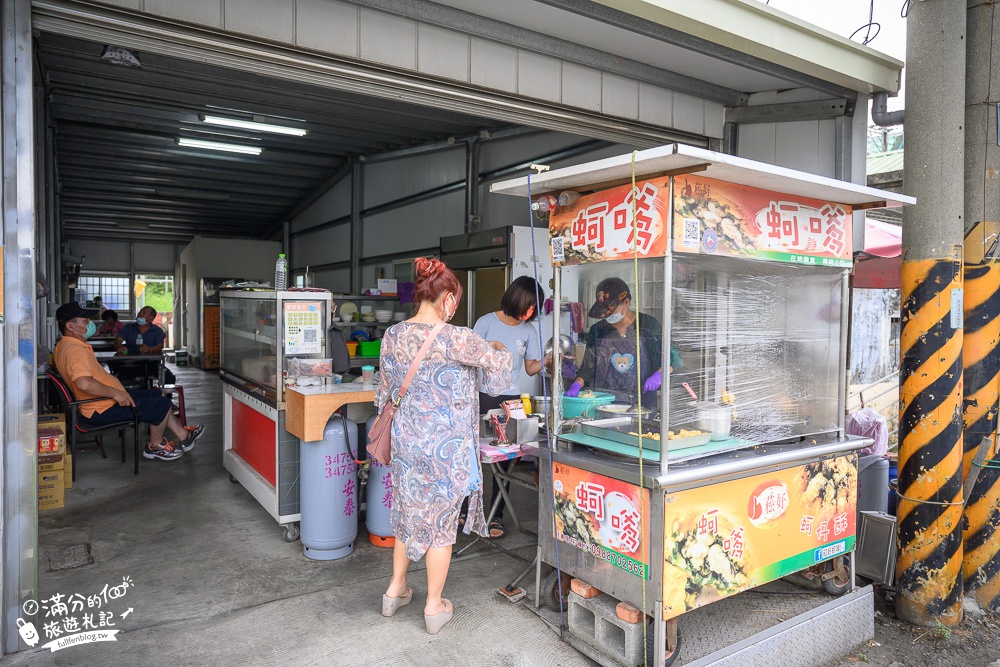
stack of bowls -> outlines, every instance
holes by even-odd
[[[402,311],[397,311],[393,313],[393,320],[398,322],[406,319],[406,313]]]
[[[389,322],[391,319],[393,314],[392,310],[375,310],[374,315],[377,322],[384,323]]]

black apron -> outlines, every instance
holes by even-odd
[[[620,337],[615,329],[609,335],[596,340],[594,379],[594,390],[612,392],[620,402],[635,403],[637,384],[636,342],[634,326],[628,328],[625,337]],[[639,347],[643,383],[659,369],[660,360],[652,358],[646,344],[641,343]],[[641,406],[658,412],[657,392],[643,392]]]

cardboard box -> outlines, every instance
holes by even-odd
[[[38,428],[38,451],[40,454],[49,453],[57,453],[65,451],[65,427],[55,422],[51,422],[46,425],[40,425]]]
[[[37,420],[39,425],[50,425],[54,422],[60,424],[65,432],[66,424],[64,413],[60,412],[58,413],[46,413],[39,415]]]
[[[73,457],[71,452],[67,451],[64,460],[64,475],[65,489],[72,489],[73,485],[72,474],[72,465]]]
[[[56,509],[65,507],[65,484],[64,471],[60,470],[42,472],[38,473],[38,510],[43,510]]]

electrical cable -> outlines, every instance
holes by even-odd
[[[541,322],[541,302],[539,288],[538,260],[536,251],[535,236],[534,213],[531,207],[532,200],[531,193],[531,172],[527,176],[527,198],[532,254],[532,263],[535,282],[535,306],[538,323],[536,327],[539,343],[539,351],[543,350]],[[563,634],[566,626],[565,612],[562,597],[562,583],[561,560],[559,554],[559,540],[554,538],[554,543],[556,566],[556,595],[559,601],[560,621],[560,638],[564,640]],[[554,477],[554,460],[552,456],[553,446],[551,429],[553,420],[547,417],[546,432],[546,443],[549,453],[550,493],[552,504],[553,518],[557,511],[555,495],[551,488],[551,484]],[[544,371],[541,376],[543,398],[548,399],[547,388]],[[554,414],[555,401],[553,396],[547,403],[553,406],[550,415]],[[555,304],[554,314],[556,318],[560,317],[559,304]],[[558,341],[553,340],[553,350],[558,349]],[[539,552],[539,561],[536,567],[540,567],[541,561]],[[553,339],[557,328],[553,327]],[[553,272],[557,269],[553,261]],[[553,373],[557,372],[553,364]],[[538,532],[541,534],[541,525]]]
[[[881,28],[880,23],[873,21],[874,9],[874,0],[870,0],[870,5],[868,22],[860,27],[851,34],[849,38],[851,41],[860,32],[867,29],[865,37],[861,44],[867,45],[877,37]],[[875,28],[875,34],[871,33],[872,28]]]
[[[643,450],[643,410],[642,401],[643,391],[641,342],[638,307],[636,304],[636,315],[635,322],[636,350],[635,354],[637,386],[637,431],[639,435],[638,460],[639,470],[639,522],[638,529],[640,537],[645,534],[647,519],[645,515],[644,491]],[[633,278],[635,289],[635,304],[640,303],[639,256],[636,205],[637,197],[635,163],[638,151],[633,150],[631,157],[631,218],[633,246]],[[643,633],[643,665],[648,667],[648,620],[646,615],[647,601],[646,571],[642,572],[641,585]],[[644,554],[640,553],[639,557],[645,560]],[[649,539],[645,540],[647,550]],[[649,564],[645,562],[644,567],[648,568]]]
[[[906,19],[908,14],[910,0],[904,0],[901,9],[900,14],[901,18]]]

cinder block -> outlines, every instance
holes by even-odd
[[[642,612],[626,602],[619,602],[616,608],[616,614],[619,619],[631,624],[639,623],[642,617]]]
[[[571,591],[568,596],[568,629],[576,637],[589,645],[622,667],[640,667],[643,663],[643,650],[644,640],[642,623],[630,623],[618,617],[617,612],[618,601],[605,593],[592,598],[585,598]]]
[[[571,582],[571,590],[578,595],[586,599],[590,599],[602,594],[600,590],[588,584],[582,580],[575,578]]]

